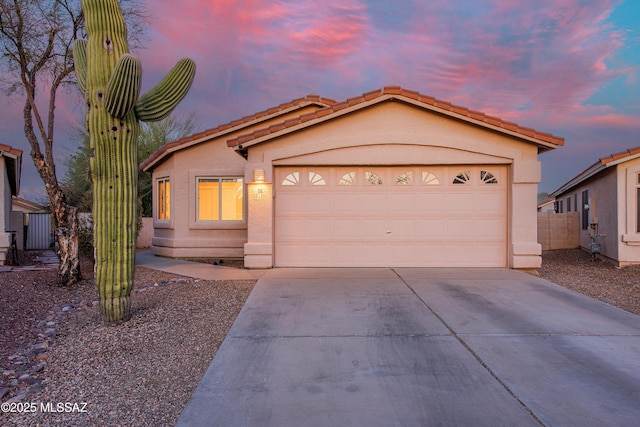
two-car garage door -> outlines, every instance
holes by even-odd
[[[507,167],[498,165],[474,166],[454,166],[374,167],[278,167],[275,172],[275,265],[283,267],[327,267],[331,266],[368,267],[414,266],[419,267],[505,267],[507,262]]]

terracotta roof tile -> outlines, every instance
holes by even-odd
[[[379,97],[383,95],[382,94],[380,90],[376,90],[374,91],[368,92],[364,94],[363,95],[366,101],[368,101]]]
[[[356,97],[347,99],[347,102],[349,106],[359,104],[366,101],[366,100],[364,96],[358,96],[360,97]]]
[[[436,100],[434,97],[423,95],[421,95],[419,99],[420,99],[420,101],[430,105],[434,105]]]
[[[159,149],[141,163],[140,170],[145,168],[168,154],[169,150],[184,145],[188,145],[197,140],[226,131],[239,126],[250,123],[261,118],[284,111],[302,104],[313,103],[328,106],[335,104],[336,101],[313,94],[305,97],[295,99],[291,101],[248,116],[218,126],[180,139],[166,144]]]
[[[604,165],[606,165],[612,162],[632,156],[636,155],[640,155],[640,145],[626,150],[621,152],[614,153],[604,157],[600,158],[600,162]]]
[[[394,95],[398,95],[402,94],[403,90],[400,86],[387,86],[382,89],[384,95],[385,94]]]
[[[348,102],[344,101],[346,102],[340,102],[335,104],[330,108],[334,111],[331,112],[335,112],[351,106]],[[354,103],[353,105],[355,105]]]
[[[502,120],[501,119],[494,116],[485,115],[483,121],[489,124],[496,126],[500,126],[502,122]]]
[[[301,120],[302,115],[298,117],[286,120],[284,123],[286,127],[291,127],[299,124],[302,123],[302,118]]]
[[[476,111],[428,96],[421,94],[418,92],[404,89],[399,86],[387,86],[381,89],[367,92],[361,96],[350,98],[346,101],[338,103],[334,103],[327,107],[319,109],[314,112],[305,114],[300,117],[300,122],[305,122],[327,116],[342,110],[386,95],[397,96],[402,96],[411,99],[417,100],[425,104],[430,105],[442,110],[464,117],[518,134],[528,137],[535,138],[544,142],[558,146],[564,145],[564,138],[543,132],[538,132],[532,128],[523,127],[511,122],[507,122],[497,117],[489,116],[481,112]],[[265,135],[262,131],[258,134],[258,131],[226,141],[229,147],[233,147]]]
[[[469,115],[469,111],[467,108],[455,105],[452,105],[451,107],[451,111],[456,113],[459,114],[467,116]]]
[[[318,118],[323,117],[332,113],[335,111],[337,111],[330,107],[326,107],[328,108],[323,108],[318,110],[314,113],[309,113],[309,115],[313,115],[315,117],[313,118]],[[334,106],[336,105],[338,104],[334,104]]]
[[[448,102],[435,99],[433,105],[437,107],[448,111],[451,110],[451,103]]]
[[[0,151],[6,152],[11,154],[15,156],[22,156],[23,151],[19,149],[15,148],[11,146],[0,143]]]

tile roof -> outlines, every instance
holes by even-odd
[[[606,165],[610,163],[615,161],[619,161],[632,156],[640,155],[640,146],[636,146],[638,147],[631,148],[624,151],[608,155],[608,156],[602,157],[598,160],[604,165]]]
[[[570,180],[561,186],[550,195],[556,197],[570,190],[606,169],[610,167],[631,159],[640,157],[640,145],[626,150],[608,155],[600,158],[593,164],[578,174]]]
[[[333,105],[336,101],[316,95],[308,95],[279,105],[230,122],[165,144],[141,163],[140,169],[146,170],[170,153],[194,144],[199,140],[206,140],[219,134],[229,133],[250,125],[261,120],[265,120],[275,115],[276,116],[289,110],[296,107],[301,107],[314,104],[319,107],[323,107]]]
[[[0,143],[0,152],[7,153],[11,154],[13,158],[14,157],[22,156],[23,151],[4,144]]]
[[[388,86],[381,89],[365,93],[359,97],[350,98],[345,101],[333,104],[290,120],[277,124],[228,140],[227,144],[231,147],[238,147],[254,140],[309,121],[323,118],[348,108],[363,106],[371,102],[381,101],[385,99],[394,99],[403,98],[431,109],[469,121],[521,136],[527,139],[535,139],[552,147],[564,145],[564,138],[547,133],[537,131],[531,128],[524,127],[483,113],[459,106],[397,86]]]

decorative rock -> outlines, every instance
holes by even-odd
[[[3,373],[3,377],[6,378],[11,378],[15,377],[15,373],[16,374],[14,370],[5,370]]]
[[[177,282],[179,284],[184,284],[188,283],[186,279],[178,279]]]
[[[1,399],[8,394],[9,390],[8,388],[3,388],[1,389],[0,390],[0,399]]]
[[[33,348],[33,350],[36,352],[43,352],[47,350],[49,346],[47,342],[42,342],[38,344],[36,344]]]
[[[42,361],[43,362],[37,365],[33,368],[32,372],[35,373],[42,371],[46,366],[46,362]],[[45,359],[46,361],[46,358]]]
[[[18,376],[18,380],[20,381],[23,381],[29,378],[31,376],[28,374],[22,374],[22,376],[21,374],[19,378]]]
[[[49,336],[53,335],[56,331],[56,329],[54,328],[48,328],[45,332],[46,335]]]
[[[43,354],[40,354],[36,357],[36,361],[46,361],[48,359],[48,355],[45,353],[41,353]]]
[[[26,391],[21,391],[21,392],[17,394],[17,395],[10,399],[5,402],[10,404],[13,403],[17,403],[21,401],[26,397],[27,393]]]
[[[61,308],[63,312],[67,312],[71,310],[72,306],[73,305],[67,304],[66,304],[61,307]]]
[[[46,321],[46,326],[47,326],[51,327],[56,325],[56,322],[52,321],[48,321],[47,323]]]

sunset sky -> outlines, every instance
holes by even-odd
[[[565,138],[565,146],[540,156],[544,176],[538,191],[552,191],[596,161],[599,157],[640,145],[640,1],[636,0],[456,0],[244,0],[145,0],[152,16],[145,49],[132,52],[143,59],[143,92],[159,81],[178,59],[187,56],[195,60],[198,68],[194,85],[177,111],[182,115],[194,113],[201,131],[311,93],[339,101],[389,85],[396,85]],[[22,131],[21,104],[17,99],[0,106],[1,142],[25,150],[22,196],[28,198],[41,183],[36,175]],[[84,112],[80,103],[68,101],[58,108],[57,150],[59,172],[63,169],[63,159],[74,151],[71,126],[80,126]]]

